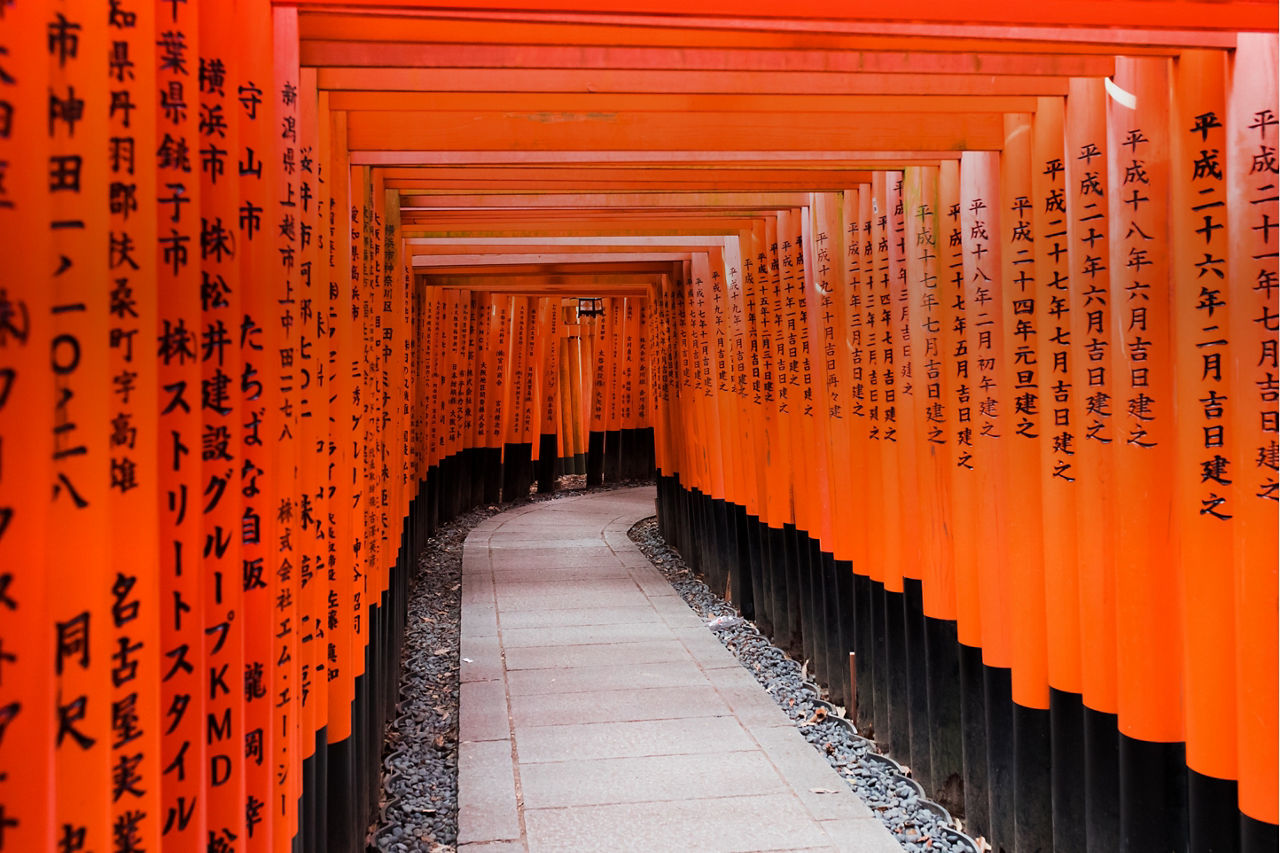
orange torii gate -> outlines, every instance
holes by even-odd
[[[548,12],[524,0],[303,0],[9,0],[0,10],[0,422],[0,850],[358,850],[377,790],[382,724],[394,703],[408,577],[425,534],[479,501],[550,482],[549,454],[603,477],[638,475],[654,447],[664,532],[767,633],[805,659],[856,720],[1001,850],[1275,850],[1277,817],[1277,106],[1274,2],[1190,0],[857,5],[585,0]],[[600,298],[601,316],[579,316],[577,298]]]

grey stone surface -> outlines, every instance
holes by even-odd
[[[706,676],[696,664],[687,659],[667,662],[644,664],[614,664],[597,666],[515,671],[507,676],[512,696],[550,693],[593,693],[607,690],[680,687],[705,687],[708,683]]]
[[[651,603],[635,606],[611,606],[580,609],[517,610],[503,611],[502,622],[504,629],[565,626],[608,625],[623,623],[659,623],[664,621]]]
[[[565,724],[579,722],[589,722],[668,719],[727,714],[730,708],[710,685],[697,687],[657,688],[601,691],[588,694],[546,694],[511,696],[512,718],[516,726]]]
[[[460,707],[467,709],[460,715],[459,728],[459,738],[461,742],[476,741],[507,740],[510,736],[510,731],[504,681],[466,681],[460,685]]]
[[[807,814],[793,796],[783,795],[737,796],[671,801],[604,805],[556,809],[527,809],[525,816],[530,851],[609,851],[613,853],[652,853],[656,851],[751,851],[818,848],[830,845],[828,834]]]
[[[745,795],[786,792],[785,785],[766,757],[760,751],[718,752],[697,755],[670,755],[570,761],[522,765],[521,775],[525,809],[665,800],[692,800],[729,792]]]
[[[504,648],[510,649],[525,646],[556,646],[596,645],[671,639],[672,635],[665,625],[652,623],[603,626],[560,626],[504,630],[502,636]]]
[[[763,689],[626,537],[631,524],[653,512],[652,487],[537,503],[493,518],[468,538],[464,557],[463,658],[461,713],[459,849],[470,851],[736,851],[864,849],[870,853],[900,849],[834,770],[818,756]]]
[[[517,727],[515,733],[521,764],[584,759],[634,757],[650,755],[672,755],[753,749],[757,744],[733,716],[719,716],[647,721],[610,722],[527,727]]]
[[[562,666],[620,665],[653,662],[687,660],[689,655],[683,645],[672,636],[665,639],[590,645],[509,647],[505,649],[506,666],[508,670],[552,668]]]
[[[459,743],[459,800],[458,843],[463,844],[470,842],[521,839],[521,829],[515,791],[514,772],[510,740]]]

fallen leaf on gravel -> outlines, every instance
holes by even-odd
[[[450,650],[448,649],[438,649],[434,650],[433,654],[438,656],[448,654]]]
[[[435,739],[435,743],[438,748],[443,748],[445,744],[445,739],[443,735],[437,735]]]

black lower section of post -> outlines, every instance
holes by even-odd
[[[558,462],[557,455],[557,435],[553,433],[539,435],[538,459],[535,465],[535,473],[537,485],[537,489],[540,494],[548,494],[554,490]]]
[[[854,636],[855,668],[855,706],[853,710],[855,723],[859,731],[868,737],[875,738],[874,698],[875,694],[874,667],[874,640],[872,610],[872,580],[865,575],[854,575],[853,582],[855,635]]]
[[[507,443],[503,449],[503,461],[502,470],[503,474],[502,497],[504,502],[527,500],[533,480],[532,445],[528,443]]]
[[[1050,710],[1025,707],[1015,702],[1013,707],[1015,849],[1021,853],[1050,853],[1054,847],[1053,832],[1051,741]]]
[[[1084,709],[1085,817],[1086,845],[1088,850],[1120,850],[1120,807],[1118,722],[1116,715],[1097,711],[1085,705]]]
[[[1014,717],[1011,693],[1011,669],[984,665],[985,701],[987,736],[987,759],[988,789],[991,829],[988,839],[992,845],[994,853],[1015,853],[1015,810],[1011,807],[1015,800],[1015,777],[1013,739],[1010,735],[1013,730]]]
[[[1234,780],[1216,778],[1187,769],[1188,827],[1188,853],[1233,853],[1241,849],[1240,814],[1238,807],[1238,783]]]
[[[872,579],[870,589],[870,620],[872,635],[871,678],[875,686],[872,696],[873,708],[872,715],[875,738],[878,743],[890,744],[892,722],[889,713],[889,686],[888,675],[890,666],[888,644],[888,629],[886,623],[886,593],[883,582]]]
[[[1134,739],[1120,732],[1119,737],[1121,850],[1127,853],[1155,853],[1159,851],[1187,849],[1187,784],[1185,760],[1185,746],[1181,743],[1159,743]]]
[[[1050,730],[1052,786],[1052,815],[1055,851],[1086,850],[1084,786],[1085,778],[1084,708],[1080,694],[1050,689]]]
[[[834,582],[837,599],[835,603],[839,653],[837,664],[841,671],[840,682],[842,686],[840,702],[846,709],[846,714],[850,719],[854,718],[855,711],[853,703],[854,687],[852,682],[849,662],[850,656],[855,651],[856,633],[856,604],[854,592],[854,578],[853,567],[850,561],[837,560],[833,559]]]
[[[934,788],[931,764],[931,749],[926,630],[923,608],[923,585],[920,579],[904,578],[903,604],[905,623],[907,695],[910,739],[910,764],[914,776],[928,791]]]
[[[620,478],[620,460],[621,456],[620,433],[617,429],[604,432],[603,459],[603,476],[605,482],[617,482]]]
[[[489,448],[485,447],[480,452],[482,461],[483,501],[485,505],[497,504],[501,499],[501,491],[503,480],[502,448],[498,447]]]
[[[963,697],[960,673],[960,662],[956,622],[924,617],[925,631],[930,751],[933,795],[935,800],[952,812],[964,813],[964,764],[962,714]]]
[[[926,615],[922,581],[906,578],[901,593],[854,571],[854,566],[822,550],[816,536],[789,523],[776,528],[739,506],[683,485],[678,475],[658,477],[658,523],[663,535],[715,592],[728,595],[778,647],[809,663],[812,675],[855,721],[861,735],[872,737],[911,768],[930,796],[963,819],[966,834],[985,837],[995,851],[1010,853],[1065,853],[1069,851],[1275,851],[1278,827],[1240,813],[1236,783],[1188,771],[1183,745],[1141,741],[1119,734],[1116,716],[1087,708],[1080,694],[1050,689],[1048,708],[1031,708],[1014,703],[1010,669],[985,665],[982,649],[960,643],[955,621]],[[620,439],[624,460],[642,455],[639,434]],[[592,435],[602,477],[607,435]],[[850,652],[857,662],[852,682],[849,673]],[[623,461],[618,472],[625,477],[632,469]]]
[[[987,739],[985,670],[982,661],[981,648],[960,643],[959,647],[962,702],[961,706],[964,768],[964,789],[966,826],[972,836],[990,836],[991,828],[988,763],[986,743]]]
[[[1239,825],[1240,829],[1241,850],[1245,853],[1272,853],[1280,848],[1280,828],[1275,824],[1259,820],[1241,813]]]
[[[884,595],[887,638],[887,680],[888,690],[887,705],[889,729],[887,742],[890,754],[903,763],[911,764],[911,730],[906,618],[903,592],[886,589]]]
[[[587,487],[603,484],[605,467],[605,433],[600,431],[591,431],[588,436],[588,444],[585,470]]]

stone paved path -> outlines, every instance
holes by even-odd
[[[810,850],[900,853],[901,847],[628,539],[628,527],[654,512],[654,488],[644,487],[530,504],[486,520],[469,534],[463,553],[459,851],[737,851]]]

